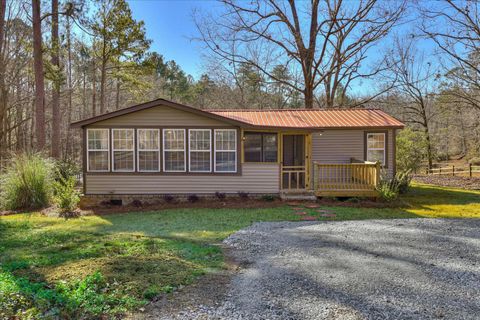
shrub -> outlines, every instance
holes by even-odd
[[[226,194],[222,192],[217,192],[219,191],[215,192],[215,196],[216,196],[218,200],[224,200],[226,198]]]
[[[80,192],[76,188],[76,180],[74,176],[70,176],[66,178],[60,175],[59,175],[57,181],[53,181],[54,193],[54,197],[55,203],[63,214],[67,213],[72,212],[76,209],[78,204],[80,200]]]
[[[137,207],[141,207],[142,205],[142,204],[141,200],[137,199],[134,199],[131,203],[132,206]]]
[[[198,201],[199,201],[199,197],[195,194],[190,194],[187,199],[190,203],[194,203]]]
[[[397,167],[400,171],[409,170],[414,171],[420,167],[422,163],[427,157],[427,142],[425,134],[421,132],[415,131],[409,128],[406,128],[399,132],[396,138],[396,157]]]
[[[163,198],[166,203],[170,203],[174,202],[175,199],[174,196],[173,196],[169,194],[165,194],[163,197]]]
[[[238,195],[240,199],[244,199],[244,200],[249,198],[249,193],[247,192],[242,191],[238,191]]]
[[[277,198],[273,195],[263,195],[262,198],[263,201],[267,201],[270,202],[275,200]]]
[[[480,157],[475,157],[469,160],[469,164],[476,166],[480,166]]]
[[[77,164],[75,161],[68,159],[66,160],[59,160],[55,161],[55,172],[54,178],[58,181],[62,179],[67,179],[70,177],[75,177],[81,173],[81,169]]]
[[[377,185],[377,190],[381,198],[386,201],[392,201],[396,199],[400,193],[405,193],[408,189],[411,181],[410,172],[409,170],[407,171],[398,172],[392,179],[382,178],[378,186]]]
[[[5,172],[0,178],[0,204],[8,210],[16,210],[23,209],[32,210],[47,207],[50,203],[52,196],[53,166],[52,162],[38,154],[20,154],[15,156],[9,166],[8,165]]]

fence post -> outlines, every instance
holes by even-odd
[[[380,161],[377,161],[376,164],[376,178],[375,187],[377,187],[379,185],[380,181],[380,172],[381,168]]]
[[[469,176],[471,179],[472,175],[472,163],[470,163],[469,166]]]
[[[452,165],[452,175],[455,176],[455,167],[456,166]]]
[[[439,167],[439,175],[441,175],[441,167]]]

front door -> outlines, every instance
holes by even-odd
[[[282,140],[282,190],[302,190],[306,188],[306,150],[305,135],[297,134],[284,134]]]

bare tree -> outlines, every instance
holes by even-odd
[[[32,0],[32,15],[33,37],[33,54],[34,62],[35,84],[35,125],[36,147],[37,150],[43,150],[46,142],[45,123],[45,97],[44,78],[43,63],[42,42],[41,19],[41,0]]]
[[[242,2],[233,0],[221,0],[227,12],[221,18],[215,17],[195,15],[195,22],[200,34],[199,40],[212,52],[229,64],[243,63],[253,66],[269,78],[303,94],[306,108],[313,108],[315,93],[322,83],[327,97],[326,104],[332,106],[336,92],[341,82],[345,89],[357,78],[377,73],[373,71],[365,73],[361,71],[369,48],[386,36],[403,15],[406,7],[405,2],[385,2],[374,0],[364,0],[353,2],[338,0],[313,0],[306,9],[298,7],[301,2],[292,1],[284,2],[274,0]],[[278,63],[288,67],[292,74],[302,73],[303,82],[294,82],[276,77],[272,70]]]
[[[431,125],[433,118],[438,115],[438,110],[434,106],[437,90],[435,86],[435,79],[438,73],[435,71],[431,62],[426,60],[424,52],[418,52],[415,48],[415,43],[412,41],[401,40],[397,39],[395,42],[395,49],[391,51],[391,57],[387,59],[387,63],[389,70],[387,78],[394,84],[394,94],[401,98],[397,100],[401,108],[400,112],[407,123],[421,128],[425,134],[427,145],[428,168],[432,168],[433,157],[431,137]]]
[[[480,109],[480,5],[479,1],[460,1],[444,0],[443,5],[431,6],[422,6],[421,9],[424,19],[421,29],[426,36],[434,41],[442,55],[451,63],[446,66],[447,72],[447,76],[452,82],[452,86],[456,90],[450,90],[449,94],[475,108]]]

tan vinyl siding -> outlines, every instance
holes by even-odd
[[[86,175],[86,194],[181,194],[196,193],[200,194],[211,193],[218,191],[228,193],[235,193],[239,191],[243,191],[251,193],[279,193],[279,164],[242,164],[242,175],[143,175],[123,175],[119,174],[111,175]]]
[[[312,138],[312,161],[317,161],[321,163],[350,163],[350,158],[355,158],[360,160],[364,160],[365,152],[365,132],[371,132],[368,130],[326,130],[321,133],[313,133]],[[388,130],[387,147],[387,156],[388,166],[387,171],[389,176],[391,176],[393,172],[393,160],[394,156],[393,143],[393,130]]]
[[[98,122],[89,127],[116,126],[172,126],[182,126],[186,127],[193,126],[229,126],[224,122],[220,121],[192,113],[165,106],[158,106],[124,115]]]

